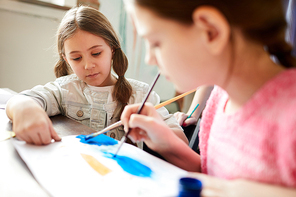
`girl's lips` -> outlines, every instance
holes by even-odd
[[[87,77],[92,78],[96,77],[96,75],[97,77],[99,73],[97,73],[93,74],[87,75]]]
[[[167,74],[160,70],[162,77],[163,75],[166,79],[166,80],[170,81],[170,78]]]

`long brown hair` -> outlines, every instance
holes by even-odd
[[[205,5],[214,7],[220,11],[227,19],[230,25],[236,27],[240,28],[246,37],[252,40],[262,44],[269,53],[277,58],[280,64],[287,68],[296,67],[296,61],[292,54],[292,46],[285,41],[285,31],[287,26],[282,5],[282,0],[170,0],[166,1],[152,0],[132,0],[138,5],[149,9],[159,16],[174,20],[186,24],[193,24],[192,15],[197,7]]]
[[[125,106],[128,102],[131,96],[132,92],[132,88],[131,86],[124,76],[127,70],[128,66],[128,61],[126,56],[121,49],[120,43],[118,38],[111,24],[108,20],[102,13],[95,9],[87,6],[79,6],[71,9],[66,13],[59,26],[57,33],[57,46],[59,55],[59,59],[56,64],[54,69],[56,77],[64,76],[72,73],[71,69],[63,59],[64,49],[64,42],[69,38],[73,36],[78,29],[88,32],[103,38],[113,51],[113,64],[112,64],[114,72],[117,74],[118,78],[112,93],[113,98],[117,101],[117,107],[113,115],[113,121],[118,120]]]

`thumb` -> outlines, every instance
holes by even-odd
[[[191,125],[193,125],[197,123],[197,120],[194,118],[189,118],[185,120],[184,123],[186,126]]]
[[[178,122],[181,126],[182,125],[184,124],[187,117],[187,115],[183,114],[183,115],[179,117]]]

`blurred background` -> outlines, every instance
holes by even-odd
[[[13,0],[0,0],[0,22],[1,26],[0,37],[1,41],[0,48],[0,88],[8,88],[16,92],[20,92],[40,84],[42,85],[55,79],[53,68],[58,57],[57,55],[55,35],[59,24],[66,11],[71,7],[80,4],[89,5],[98,9],[109,19],[117,33],[121,39],[122,48],[126,54],[129,60],[129,68],[125,77],[136,79],[150,84],[157,73],[157,68],[152,66],[146,66],[144,62],[145,47],[140,37],[137,36],[124,9],[122,0],[78,0],[46,0],[42,1],[36,0],[23,0],[19,1]],[[160,95],[162,101],[174,97],[176,93],[172,84],[163,77],[161,77],[154,90]],[[178,110],[179,106],[175,103],[167,107],[172,111]]]
[[[122,48],[126,54],[129,60],[129,68],[125,77],[136,79],[150,84],[157,73],[157,68],[153,66],[148,66],[144,64],[145,49],[144,44],[141,38],[137,36],[127,15],[124,9],[122,0],[30,0],[0,0],[0,23],[1,27],[0,36],[0,88],[8,88],[16,92],[31,88],[36,85],[44,84],[55,79],[53,68],[57,59],[55,36],[57,28],[66,11],[71,7],[80,4],[89,5],[98,9],[109,19],[117,33],[121,39]],[[161,77],[154,90],[160,95],[162,101],[172,98],[178,94],[175,90],[172,84],[163,77]],[[194,92],[178,103],[174,103],[167,107],[171,113],[178,110],[186,112],[191,102]],[[294,30],[287,32],[287,37],[291,42],[295,42],[295,24]],[[295,1],[283,0],[286,9],[289,7],[295,7]],[[290,25],[295,13],[291,10],[287,14],[287,19]]]

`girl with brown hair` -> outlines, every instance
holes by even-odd
[[[186,170],[193,172],[201,172],[205,174],[192,173],[188,175],[201,179],[203,183],[202,196],[296,196],[296,118],[295,114],[296,104],[296,60],[291,54],[292,48],[285,40],[285,33],[286,23],[281,0],[172,0],[168,1],[148,0],[125,0],[126,7],[139,34],[146,40],[147,48],[146,59],[149,64],[158,66],[162,74],[175,84],[176,89],[181,93],[203,85],[215,85],[202,116],[199,138],[200,155],[197,154],[178,138],[172,132],[164,123],[151,105],[147,104],[140,115],[135,114],[139,105],[126,106],[120,119],[124,122],[124,129],[132,128],[130,138],[135,142],[143,140],[153,150],[159,153],[168,161]],[[275,62],[271,56],[275,56]]]
[[[145,83],[131,79],[126,79],[124,76],[128,66],[128,62],[127,58],[121,49],[119,40],[108,19],[96,9],[85,6],[80,6],[71,9],[66,13],[58,28],[57,37],[57,44],[59,55],[59,59],[55,67],[56,80],[48,83],[43,86],[39,85],[29,90],[24,91],[19,95],[11,99],[7,105],[7,116],[13,120],[13,130],[18,138],[29,143],[40,145],[50,143],[51,139],[60,140],[53,128],[50,120],[47,116],[53,116],[58,114],[62,114],[68,117],[99,131],[111,124],[119,120],[121,114],[124,107],[129,103],[141,103],[150,87]],[[158,110],[161,116],[172,129],[187,143],[187,139],[174,117],[163,107]],[[123,129],[118,128],[107,133],[107,135],[116,139],[120,140],[124,134]],[[159,96],[153,91],[148,100],[155,105],[160,102]],[[112,72],[112,68],[115,73],[115,76]],[[137,145],[141,146],[142,142]]]

